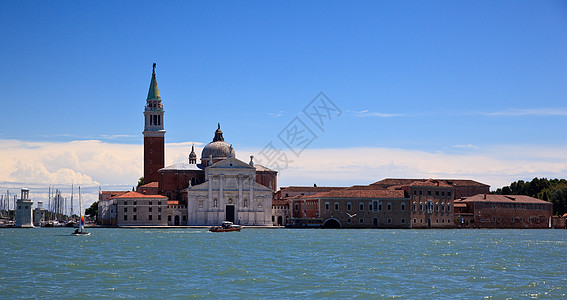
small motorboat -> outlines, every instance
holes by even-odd
[[[209,231],[214,232],[224,232],[235,231],[239,231],[243,228],[242,227],[241,225],[236,225],[229,221],[225,221],[220,225],[222,226],[214,226],[209,229]]]

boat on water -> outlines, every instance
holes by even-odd
[[[79,205],[80,219],[79,228],[78,228],[71,234],[76,236],[83,235],[90,235],[91,233],[84,230],[85,217],[83,213],[82,206],[82,201],[80,191],[80,186],[79,189]]]
[[[224,222],[220,225],[222,226],[214,226],[209,229],[209,231],[214,232],[222,232],[239,231],[243,228],[242,227],[241,225],[236,225],[229,221],[222,221]]]

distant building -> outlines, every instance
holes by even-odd
[[[471,180],[457,179],[396,179],[388,178],[372,184],[368,187],[383,188],[391,190],[404,190],[409,195],[411,202],[411,218],[412,228],[451,228],[455,227],[454,204],[455,197],[464,197],[473,196],[482,193],[488,193],[491,186]]]
[[[159,195],[145,195],[132,191],[110,198],[116,203],[117,211],[117,226],[167,226],[167,221],[166,217],[167,213],[167,197]]]
[[[410,219],[409,199],[403,190],[368,189],[355,187],[329,191],[301,197],[297,196],[292,199],[292,221],[297,225],[313,226],[317,223],[313,220],[320,219],[322,227],[331,228],[411,228]]]
[[[41,226],[44,221],[46,221],[47,211],[44,207],[43,209],[43,203],[42,201],[38,201],[37,206],[33,211],[33,222],[34,226]]]
[[[344,187],[319,187],[315,185],[313,186],[296,186],[282,187],[275,193],[272,208],[272,221],[274,226],[283,226],[290,225],[290,218],[292,217],[291,208],[291,203],[292,199],[300,198],[304,196],[308,196],[323,192],[327,192],[333,190],[338,190],[346,188]],[[314,223],[319,226],[322,220],[309,220],[309,222]],[[294,218],[296,223],[299,222],[299,215]]]
[[[472,197],[465,197],[455,200],[455,214],[457,221],[456,226],[460,228],[551,228],[552,207],[552,203],[527,196],[521,195],[502,195],[480,194]]]
[[[21,188],[21,198],[17,200],[16,205],[16,218],[15,227],[25,227],[29,228],[34,227],[33,222],[32,208],[33,202],[29,198],[29,189],[25,188]]]

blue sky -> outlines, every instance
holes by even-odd
[[[220,121],[227,140],[243,153],[257,153],[286,127],[319,92],[324,92],[343,113],[326,124],[309,147],[310,151],[336,150],[335,160],[316,163],[311,167],[330,165],[369,149],[391,151],[483,158],[509,164],[508,169],[522,170],[527,165],[550,162],[561,167],[552,171],[540,166],[510,173],[492,170],[469,172],[465,167],[432,173],[409,170],[401,155],[386,159],[392,168],[348,181],[343,175],[322,179],[280,174],[280,185],[323,183],[329,185],[365,184],[393,175],[408,177],[449,176],[489,181],[494,172],[502,172],[502,177],[487,183],[495,188],[517,179],[539,177],[566,177],[567,159],[560,154],[547,156],[540,153],[560,153],[567,148],[567,7],[566,1],[315,1],[223,1],[207,2],[185,1],[0,1],[0,29],[2,66],[0,103],[4,107],[0,129],[0,139],[4,141],[5,159],[23,163],[28,159],[16,155],[22,147],[42,149],[51,142],[64,148],[75,142],[100,141],[102,149],[121,149],[142,144],[143,112],[153,62],[157,62],[157,79],[165,110],[166,141],[182,148],[167,152],[169,162],[188,154],[186,143],[208,143]],[[135,181],[141,169],[118,178],[95,175],[65,162],[47,162],[32,152],[29,159],[43,166],[49,175],[68,169],[101,185]],[[0,187],[25,181],[8,175],[0,179]],[[507,161],[512,157],[523,157],[528,148],[535,160]],[[19,173],[14,164],[4,163],[6,174]]]

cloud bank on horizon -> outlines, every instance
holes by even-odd
[[[435,152],[381,147],[369,147],[306,149],[298,156],[286,151],[290,161],[288,166],[279,170],[278,182],[280,187],[292,185],[346,186],[371,183],[388,177],[407,178],[439,178],[472,179],[491,185],[493,190],[520,179],[528,180],[535,177],[558,178],[567,173],[567,147],[550,147],[527,145],[480,147],[469,145],[455,145],[465,150],[458,153]],[[22,187],[31,187],[31,199],[46,199],[49,186],[58,187],[69,193],[71,184],[84,187],[86,204],[97,201],[99,185],[103,190],[130,190],[143,173],[143,145],[110,143],[97,140],[62,142],[27,142],[15,140],[0,140],[0,169],[4,170],[0,175],[0,190],[9,189],[13,192]],[[166,144],[166,165],[187,161],[191,145],[195,145],[199,158],[203,143],[183,142]],[[260,149],[235,148],[238,159],[248,162],[250,154],[256,156]]]

